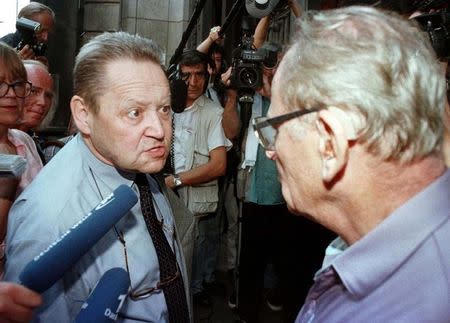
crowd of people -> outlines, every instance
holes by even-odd
[[[438,59],[428,38],[414,22],[395,13],[364,6],[353,6],[304,14],[296,0],[286,2],[297,19],[297,29],[288,47],[267,40],[271,16],[261,17],[253,35],[253,48],[275,53],[275,61],[262,63],[262,85],[251,92],[252,102],[241,101],[241,92],[233,84],[233,67],[226,61],[220,29],[217,25],[196,49],[184,50],[178,62],[178,74],[187,86],[184,111],[171,111],[171,91],[160,47],[151,39],[122,32],[104,33],[89,40],[79,51],[73,69],[74,90],[70,105],[73,132],[61,142],[62,149],[46,150],[38,131],[50,123],[56,108],[54,85],[45,56],[36,56],[29,45],[19,49],[20,31],[3,37],[0,46],[0,154],[25,157],[26,169],[20,176],[0,176],[0,231],[1,245],[0,322],[72,322],[104,273],[115,266],[125,269],[131,286],[117,310],[117,320],[124,322],[195,322],[198,308],[211,308],[214,303],[209,291],[217,282],[218,255],[223,252],[228,279],[228,303],[243,323],[261,322],[264,305],[281,312],[282,322],[447,322],[450,318],[450,174],[447,168],[450,157],[450,115],[445,78],[448,56]],[[90,213],[121,184],[132,188],[138,202],[57,281],[42,294],[21,285],[20,276],[26,265]],[[46,43],[55,25],[55,14],[49,7],[32,1],[18,15],[42,24],[36,40]]]

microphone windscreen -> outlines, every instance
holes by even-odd
[[[188,87],[185,81],[184,81],[180,79],[174,79],[170,81],[171,103],[171,107],[174,113],[180,113],[184,111],[186,107],[186,103]]]
[[[261,18],[269,15],[278,4],[279,0],[270,0],[266,1],[256,0],[245,0],[245,3],[246,9],[249,15],[255,18]]]
[[[41,294],[60,279],[69,268],[74,264],[99,240],[109,231],[111,227],[121,219],[137,202],[137,196],[131,188],[125,185],[121,185],[115,190],[89,213],[51,244],[31,261],[27,265],[21,273],[19,277],[21,283],[25,286]]]
[[[23,157],[18,155],[4,154],[0,154],[0,177],[6,176],[9,177],[19,177],[22,175],[26,168],[26,161]]]
[[[130,281],[128,273],[124,269],[116,267],[108,270],[100,279],[85,302],[83,304],[80,311],[74,321],[74,323],[86,323],[90,322],[101,323],[108,323],[116,320],[117,314],[122,306],[127,296],[130,285]]]

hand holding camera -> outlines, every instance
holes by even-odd
[[[17,47],[19,51],[19,55],[24,59],[33,59],[39,56],[45,56],[46,52],[47,45],[43,42],[39,42],[36,35],[41,29],[41,24],[33,20],[21,17],[16,22],[16,28],[20,33],[22,38]]]

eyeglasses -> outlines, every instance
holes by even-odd
[[[128,296],[133,300],[137,300],[146,298],[156,291],[161,290],[168,286],[181,277],[178,266],[177,264],[177,268],[176,272],[163,279],[156,283],[156,286],[150,287],[146,287],[139,290],[135,290],[132,285]],[[122,244],[124,253],[126,269],[131,283],[131,277],[128,260],[127,253],[126,242],[124,238],[123,232],[121,230],[120,232],[114,227],[119,240]],[[175,238],[175,230],[171,230],[172,232],[172,240],[174,246]],[[163,222],[161,222],[161,226],[164,226]]]
[[[278,132],[278,127],[285,122],[298,117],[311,113],[316,112],[320,110],[319,108],[313,108],[309,109],[300,110],[277,116],[272,118],[262,117],[257,117],[252,120],[252,124],[255,134],[263,148],[267,150],[274,150],[275,146],[276,137]]]
[[[4,82],[0,83],[0,97],[5,97],[9,90],[9,88],[12,88],[16,96],[20,98],[24,98],[28,96],[31,93],[32,83],[28,82],[20,81],[9,84],[9,83]]]

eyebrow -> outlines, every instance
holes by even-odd
[[[158,107],[169,106],[171,105],[171,101],[169,97],[166,101],[166,99],[164,99],[159,102],[147,102],[137,99],[132,99],[126,100],[126,102],[123,106],[128,107],[126,106],[134,105],[140,107],[144,107],[146,108],[152,105],[156,105]]]

